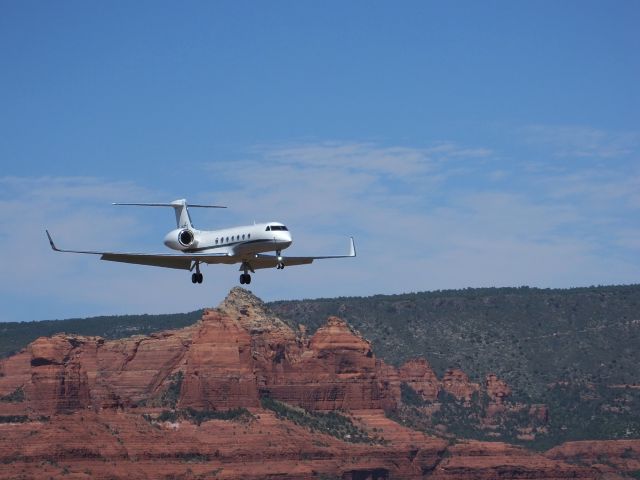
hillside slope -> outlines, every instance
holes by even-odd
[[[296,332],[302,324],[310,335],[332,315],[340,316],[370,341],[375,356],[397,367],[416,356],[425,357],[441,379],[451,367],[466,372],[471,383],[484,384],[486,374],[491,372],[511,386],[509,400],[516,404],[545,404],[549,410],[548,434],[537,436],[532,446],[543,449],[570,440],[640,438],[640,355],[640,285],[631,285],[558,290],[525,288],[475,289],[366,297],[273,302],[267,306]],[[0,353],[16,352],[38,336],[62,332],[70,334],[99,335],[105,338],[120,338],[194,324],[202,312],[176,315],[109,317],[42,322],[0,324]],[[487,439],[482,412],[446,398],[437,398],[445,406],[437,415],[453,434],[470,438]],[[422,409],[429,408],[419,402],[404,412],[403,420],[419,428],[425,427]],[[517,430],[507,423],[501,426],[502,437],[517,441]],[[405,400],[411,403],[412,393],[404,387]]]
[[[640,285],[570,289],[501,288],[473,289],[364,297],[271,302],[270,308],[284,320],[305,325],[312,333],[328,315],[339,315],[376,345],[376,354],[396,365],[416,356],[425,356],[439,375],[451,367],[459,367],[478,380],[487,371],[494,372],[519,391],[537,398],[549,383],[561,380],[602,384],[640,384],[640,351],[637,347],[640,340]]]
[[[510,393],[508,387],[492,374],[482,386],[469,382],[463,371],[450,371],[439,380],[424,359],[416,359],[396,369],[373,355],[372,345],[339,318],[330,317],[313,335],[288,327],[247,290],[234,288],[219,308],[206,310],[199,321],[185,328],[115,340],[66,334],[38,338],[19,353],[0,360],[0,478],[175,478],[386,479],[391,478],[468,480],[479,478],[599,478],[603,469],[600,458],[590,459],[589,449],[573,446],[554,451],[552,457],[500,442],[478,442],[416,431],[391,418],[403,404],[403,388],[433,403],[441,391],[458,401],[473,404],[476,393],[486,397],[495,422]],[[594,448],[607,448],[613,467],[603,466],[607,472],[633,472],[640,449],[640,442],[601,442]],[[532,410],[524,405],[520,411],[528,418]],[[573,464],[574,454],[582,460]]]

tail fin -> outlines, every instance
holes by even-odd
[[[207,208],[226,208],[225,206],[211,205],[199,205],[201,204],[188,205],[186,199],[179,199],[169,203],[113,203],[113,205],[145,206],[157,206],[170,207],[174,208],[177,228],[185,228],[192,229],[193,227],[189,213],[188,207]]]
[[[176,200],[171,203],[174,209],[175,213],[177,228],[186,228],[191,230],[193,228],[187,205],[185,198],[184,199]]]

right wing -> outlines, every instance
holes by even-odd
[[[237,261],[225,253],[182,254],[162,254],[109,252],[89,251],[82,251],[59,249],[55,244],[48,230],[45,231],[52,249],[59,252],[101,255],[102,260],[159,267],[190,270],[192,269],[192,262],[200,262],[209,264],[222,263],[234,263]]]
[[[348,255],[316,256],[293,257],[269,255],[265,254],[256,254],[256,257],[249,262],[254,269],[271,268],[276,267],[279,262],[287,266],[293,266],[306,264],[310,264],[315,260],[324,259],[356,257],[356,251],[353,237],[350,237],[350,247]]]

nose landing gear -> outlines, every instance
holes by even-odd
[[[244,273],[240,275],[240,284],[250,284],[251,282],[251,275],[247,273]]]

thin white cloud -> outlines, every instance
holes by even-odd
[[[581,171],[562,174],[551,175],[546,180],[551,195],[557,198],[575,198],[591,202],[595,208],[600,204],[609,207],[615,202],[622,202],[626,208],[640,208],[640,172],[639,168],[631,169],[613,169],[604,167],[599,169],[586,169]]]
[[[296,253],[303,247],[306,253],[328,246],[340,248],[345,235],[355,233],[360,246],[357,270],[348,262],[315,265],[309,272],[287,273],[299,279],[296,291],[310,292],[302,286],[319,277],[312,291],[303,296],[321,296],[404,291],[486,285],[508,285],[569,286],[608,282],[621,283],[635,281],[633,266],[619,261],[613,253],[603,256],[603,248],[611,244],[600,229],[599,222],[606,222],[615,207],[614,202],[599,199],[603,194],[594,184],[582,185],[584,200],[576,203],[572,197],[560,195],[561,188],[578,188],[579,183],[566,180],[563,186],[553,183],[566,168],[551,170],[542,168],[531,174],[526,161],[520,171],[495,160],[490,149],[441,144],[421,149],[379,147],[373,144],[328,144],[264,147],[262,154],[257,149],[235,169],[223,168],[225,179],[241,191],[227,191],[241,210],[276,211],[293,226]],[[616,174],[605,190],[633,192],[633,181]],[[281,291],[264,288],[267,298],[281,298]],[[588,206],[598,200],[601,207],[596,216]],[[572,175],[586,174],[582,169]]]
[[[529,143],[547,146],[551,148],[556,157],[574,157],[611,159],[628,155],[636,151],[640,140],[640,134],[628,132],[610,132],[586,126],[548,125],[534,125],[523,128],[522,132]]]
[[[473,286],[532,285],[545,287],[637,282],[639,228],[637,216],[640,176],[614,162],[605,172],[593,166],[549,169],[550,161],[531,171],[529,162],[511,165],[495,157],[490,148],[441,143],[424,148],[331,142],[255,147],[245,158],[232,162],[217,162],[205,168],[216,191],[199,191],[197,200],[214,199],[230,206],[228,211],[192,211],[197,226],[204,228],[279,219],[291,228],[295,242],[288,253],[292,255],[346,253],[348,235],[355,235],[359,255],[356,259],[318,261],[312,266],[257,272],[250,288],[264,299],[375,294]],[[92,257],[56,254],[49,249],[43,230],[49,226],[62,246],[125,250],[162,251],[161,238],[172,225],[170,212],[110,207],[112,200],[167,200],[166,192],[153,192],[129,182],[109,182],[94,178],[4,178],[0,178],[0,262],[3,272],[0,283],[4,303],[26,297],[40,308],[36,317],[27,311],[0,320],[120,313],[186,311],[217,304],[237,281],[237,267],[213,266],[205,268],[205,284],[193,287],[186,272],[102,262]]]

